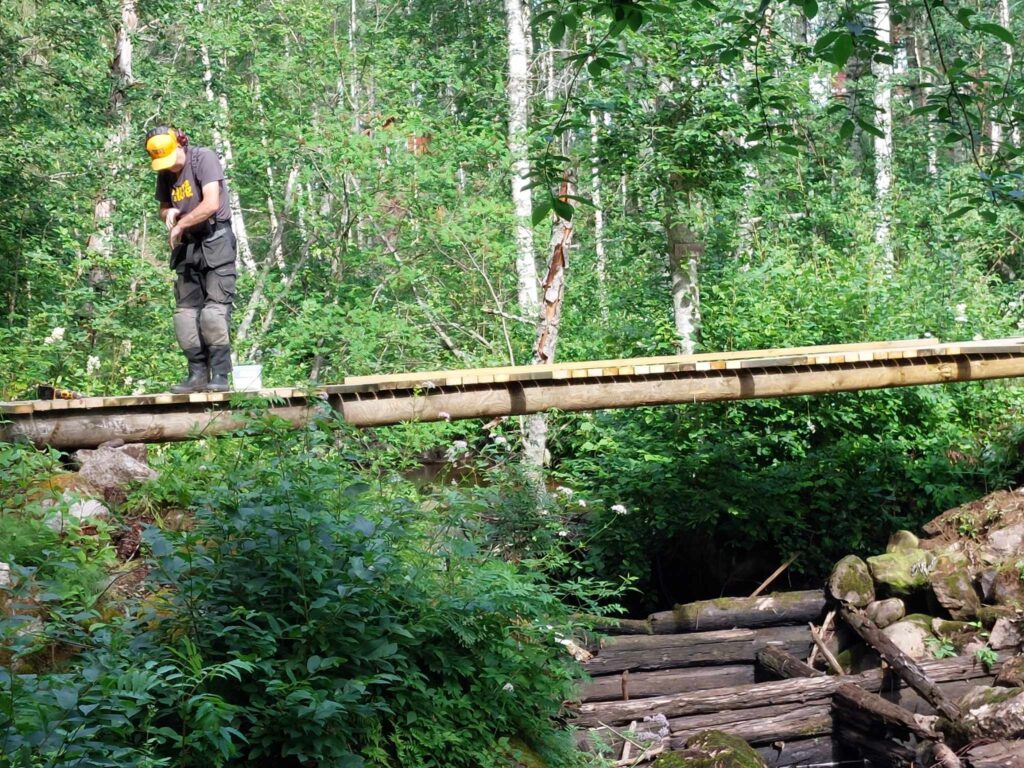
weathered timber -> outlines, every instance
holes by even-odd
[[[590,623],[593,627],[593,631],[600,634],[615,635],[648,635],[653,633],[649,620],[629,619],[620,619],[582,614],[579,618],[583,621]]]
[[[756,750],[769,768],[786,768],[812,765],[818,768],[843,765],[843,757],[848,753],[829,736],[820,736],[810,738],[791,740],[774,740],[769,744],[758,746]]]
[[[651,614],[650,621],[655,634],[738,628],[755,628],[782,625],[802,625],[819,617],[825,606],[824,592],[818,590],[796,592],[776,593],[768,596],[723,598],[678,605],[672,610]]]
[[[811,635],[807,626],[778,626],[755,629],[754,649],[755,653],[768,646],[774,646],[796,656],[806,656],[811,646]]]
[[[683,746],[689,738],[705,730],[721,730],[737,736],[754,745],[776,741],[826,735],[832,731],[832,720],[828,700],[820,700],[811,703],[789,704],[724,711],[671,719],[669,721],[671,731],[669,749],[677,749]]]
[[[609,638],[596,656],[582,665],[589,675],[604,675],[628,670],[633,671],[653,670],[691,666],[722,665],[753,662],[755,653],[754,642],[756,635],[752,630],[729,630],[676,635],[628,636]]]
[[[756,655],[757,662],[765,669],[782,679],[802,677],[821,677],[825,675],[776,645],[770,645],[758,651]]]
[[[881,738],[864,732],[841,721],[834,721],[833,737],[838,743],[846,745],[852,748],[859,754],[873,761],[871,765],[888,766],[910,766],[917,765],[917,755],[913,749],[893,740]]]
[[[603,722],[610,725],[627,724],[633,720],[642,720],[645,715],[662,714],[669,718],[780,704],[796,704],[829,699],[840,684],[851,683],[877,693],[885,686],[886,675],[880,668],[855,675],[800,678],[655,697],[626,702],[618,701],[584,703],[579,706],[575,714],[574,724],[580,727],[591,727]],[[937,683],[985,677],[990,674],[973,655],[921,662],[922,669]]]
[[[916,691],[940,713],[950,721],[958,721],[961,715],[958,706],[947,698],[928,675],[920,664],[906,655],[861,612],[844,606],[841,610],[842,617],[867,643],[879,653],[897,675]]]
[[[902,683],[896,689],[881,690],[880,695],[884,698],[915,714],[930,715],[936,714],[935,708],[911,688]],[[977,686],[991,686],[994,682],[994,675],[985,675],[973,678],[936,683],[947,699],[956,701]]]
[[[969,749],[964,756],[966,763],[972,768],[1024,768],[1024,741],[998,741],[976,746]]]
[[[833,695],[833,705],[836,709],[864,713],[884,724],[897,727],[928,741],[937,741],[941,736],[933,730],[923,726],[917,721],[912,713],[874,693],[865,690],[851,683],[846,683],[839,686]]]
[[[754,683],[754,667],[748,664],[742,664],[646,672],[629,672],[627,686],[630,699],[641,699],[649,697],[734,686]],[[622,700],[622,683],[620,673],[596,677],[591,681],[580,686],[579,698],[582,702]]]
[[[440,383],[420,378],[405,382],[351,383],[324,387],[308,392],[296,389],[265,390],[259,394],[286,402],[270,407],[296,425],[307,423],[317,410],[308,406],[326,398],[345,423],[362,428],[410,421],[433,421],[530,414],[552,410],[577,411],[788,396],[1024,376],[1024,347],[1019,340],[1001,340],[975,344],[968,342],[907,349],[873,349],[845,354],[830,352],[775,358],[665,363],[613,367],[579,367],[559,378],[550,374],[457,372]],[[0,441],[25,440],[62,449],[93,447],[117,438],[130,442],[167,442],[232,431],[237,419],[228,396],[204,393],[184,396],[161,395],[120,398],[89,398],[79,401],[34,401],[28,414],[21,403],[1,403]],[[232,413],[228,418],[210,418],[208,411]]]

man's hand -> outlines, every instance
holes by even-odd
[[[181,239],[183,231],[184,231],[181,225],[176,224],[170,228],[169,237],[169,244],[172,249],[178,245]]]
[[[165,225],[169,231],[173,229],[180,214],[180,210],[175,208],[168,208],[164,218]]]

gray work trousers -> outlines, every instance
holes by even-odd
[[[176,303],[174,318],[175,335],[182,350],[206,349],[213,346],[230,346],[230,317],[236,290],[236,240],[230,227],[226,222],[220,224],[205,238],[180,244],[172,251],[171,264],[177,274],[174,287]]]

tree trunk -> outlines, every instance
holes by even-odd
[[[134,84],[133,67],[133,38],[138,28],[136,0],[120,0],[120,21],[117,30],[114,56],[111,63],[112,88],[109,103],[110,118],[118,125],[106,141],[105,148],[108,155],[116,156],[130,138],[131,122],[124,105],[127,89]],[[114,198],[109,196],[109,191],[104,190],[94,208],[94,220],[95,230],[87,241],[87,251],[107,256],[111,255],[113,238],[112,217],[116,203]],[[115,160],[111,176],[115,176],[120,166],[119,160]]]
[[[926,26],[927,22],[922,20],[920,34],[915,34],[914,41],[915,57],[918,70],[918,88],[920,92],[919,100],[916,106],[923,107],[927,103],[928,92],[924,82],[930,83],[932,76],[924,71],[932,69],[931,54],[929,47],[930,37]],[[927,123],[927,171],[929,176],[935,178],[938,173],[938,146],[934,123],[932,117],[926,117]]]
[[[530,91],[528,51],[528,6],[521,0],[505,0],[507,22],[509,75],[507,86],[507,96],[509,107],[508,142],[512,163],[511,193],[516,217],[516,265],[520,314],[525,317],[537,317],[539,310],[538,281],[533,245],[531,192],[526,187],[529,182],[530,166],[528,155],[528,128]]]
[[[882,135],[874,137],[875,189],[878,217],[875,229],[875,242],[882,252],[882,267],[887,272],[892,271],[894,258],[891,240],[891,190],[893,182],[892,88],[892,65],[873,61],[871,67],[876,80],[874,89],[875,126]],[[889,0],[877,0],[873,10],[873,19],[876,37],[887,47],[891,41],[891,28]]]
[[[610,116],[607,112],[603,113],[603,119],[599,119],[596,111],[591,110],[589,114],[591,151],[591,192],[594,209],[595,267],[597,282],[599,313],[602,321],[607,324],[609,314],[607,283],[607,257],[605,245],[605,221],[604,217],[602,181],[600,170],[599,126],[608,124]]]
[[[993,115],[991,122],[991,142],[993,155],[998,154],[1003,140],[1003,126],[997,115]],[[1009,30],[1011,23],[1009,0],[999,0],[999,24]],[[1008,43],[1003,43],[1006,70],[1012,72],[1014,47]],[[1015,147],[1018,142],[1018,128],[1015,128],[1011,138]]]
[[[666,232],[673,314],[678,352],[682,354],[692,354],[695,348],[700,326],[699,264],[705,247],[697,239],[695,234],[682,219],[678,197],[682,184],[678,177],[673,173],[665,190],[665,216],[664,225]]]
[[[237,239],[239,259],[244,270],[251,273],[255,271],[255,265],[248,236],[238,191],[230,179],[233,162],[232,146],[226,132],[229,119],[229,109],[226,93],[222,92],[216,100],[219,107],[219,119],[213,130],[213,135],[215,148],[220,156],[225,178],[229,191],[229,203],[232,214],[232,228]],[[215,101],[212,85],[212,66],[208,48],[204,42],[199,45],[202,64],[206,99],[212,105]],[[201,17],[204,12],[204,4],[200,1],[197,5],[197,12]],[[222,70],[227,71],[227,63],[222,61]]]

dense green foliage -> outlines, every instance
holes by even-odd
[[[545,573],[562,559],[549,547],[538,547],[524,568],[491,555],[500,507],[489,508],[490,517],[461,516],[481,505],[448,493],[443,500],[418,496],[402,483],[374,490],[340,460],[329,431],[314,429],[296,436],[286,431],[255,443],[187,451],[158,465],[166,478],[147,490],[147,499],[192,503],[195,519],[180,532],[150,527],[145,535],[153,592],[121,608],[100,603],[90,610],[67,595],[38,593],[46,582],[44,568],[21,568],[21,553],[2,553],[16,563],[19,579],[7,597],[46,606],[47,629],[24,632],[25,615],[0,621],[7,652],[0,674],[9,694],[0,699],[0,762],[11,765],[93,766],[332,765],[476,766],[504,764],[527,745],[558,764],[571,764],[569,745],[551,726],[576,674],[575,664],[557,640],[572,633],[566,589],[550,587]],[[23,675],[53,643],[82,649],[74,664],[36,675]],[[73,541],[40,550],[51,568],[65,566],[78,547]],[[4,458],[32,459],[31,451],[4,451]],[[588,592],[570,588],[577,600],[589,601]],[[0,518],[6,521],[25,512],[18,508]]]

